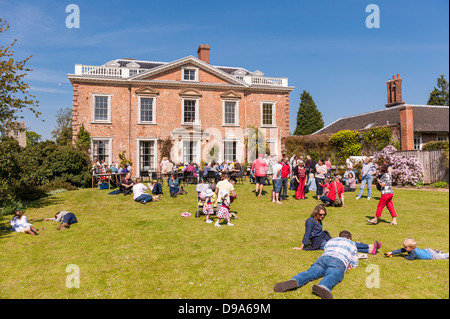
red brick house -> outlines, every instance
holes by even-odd
[[[333,134],[342,130],[354,130],[361,131],[374,127],[387,127],[391,129],[393,133],[393,139],[399,141],[403,150],[421,150],[423,145],[428,142],[435,141],[449,141],[449,106],[418,105],[408,104],[402,100],[402,79],[398,75],[391,80],[387,81],[387,103],[383,109],[347,117],[339,119],[318,131],[312,134]]]
[[[125,151],[126,155],[133,163],[133,175],[138,176],[142,170],[158,171],[161,158],[159,147],[163,140],[171,138],[173,145],[170,158],[175,162],[191,162],[210,161],[211,148],[219,151],[215,156],[218,161],[237,159],[241,162],[248,159],[245,155],[244,137],[251,126],[261,128],[264,133],[272,154],[281,154],[281,139],[289,135],[289,94],[294,88],[289,86],[286,78],[265,77],[261,71],[252,72],[240,67],[215,66],[210,64],[210,46],[200,45],[197,52],[199,57],[188,56],[172,62],[139,61],[132,59],[116,59],[101,66],[75,65],[75,73],[67,75],[73,86],[73,133],[74,139],[81,125],[90,133],[92,141],[91,146],[91,157],[111,163],[119,161],[119,154]]]

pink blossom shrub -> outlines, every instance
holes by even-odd
[[[412,185],[416,186],[419,181],[423,179],[423,173],[424,175],[423,166],[417,158],[400,156],[396,155],[397,149],[391,145],[389,145],[379,152],[375,153],[373,159],[375,163],[382,164],[384,160],[392,165],[392,178],[394,183],[401,186]]]

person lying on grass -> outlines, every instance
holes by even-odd
[[[277,283],[274,287],[274,292],[284,292],[298,288],[313,280],[323,277],[319,284],[312,287],[312,292],[323,299],[333,299],[332,290],[336,285],[342,281],[347,270],[358,267],[358,261],[357,248],[355,244],[352,240],[352,236],[350,232],[343,230],[340,233],[338,238],[330,239],[326,244],[324,248],[324,253],[311,266],[308,270],[299,273],[290,280]]]
[[[325,206],[320,204],[316,206],[310,216],[305,223],[305,232],[303,237],[301,247],[295,247],[292,249],[299,250],[323,250],[327,242],[332,238],[328,231],[324,230],[322,223],[327,214]],[[374,244],[369,244],[371,245],[355,242],[358,252],[365,253],[376,254],[381,247],[381,243],[375,240]]]
[[[14,217],[11,219],[10,224],[13,230],[20,233],[27,233],[33,236],[38,235],[37,231],[38,231],[32,224],[27,222],[27,217],[23,215],[23,212],[21,208],[18,208],[15,210]]]
[[[61,222],[57,227],[58,230],[63,230],[69,228],[71,224],[77,223],[77,219],[75,215],[73,213],[66,211],[60,211],[56,213],[54,218],[45,218],[44,221],[50,221],[52,220],[57,222]]]
[[[449,253],[443,253],[439,251],[428,248],[423,249],[417,248],[417,244],[415,240],[410,238],[406,238],[403,243],[404,248],[398,249],[384,254],[389,257],[404,253],[408,253],[404,257],[409,260],[419,259],[422,260],[434,260],[449,259]]]

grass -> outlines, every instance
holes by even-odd
[[[0,230],[0,298],[54,298],[58,299],[87,298],[176,299],[180,298],[297,299],[302,298],[318,299],[311,292],[312,282],[299,289],[282,294],[274,293],[273,288],[277,282],[287,280],[299,272],[305,270],[321,255],[321,251],[296,251],[291,248],[299,245],[304,231],[304,222],[318,202],[309,192],[305,201],[293,200],[294,191],[289,191],[290,200],[281,205],[270,203],[268,194],[261,198],[255,198],[253,184],[236,185],[238,199],[232,204],[232,210],[238,212],[238,219],[233,221],[234,227],[223,226],[218,228],[204,222],[204,216],[195,219],[196,197],[195,186],[185,187],[189,194],[173,199],[166,195],[161,201],[142,205],[133,201],[130,196],[108,195],[108,190],[88,189],[59,193],[36,202],[25,210],[25,214],[36,228],[47,227],[37,237]],[[415,238],[421,248],[429,247],[449,252],[449,192],[406,189],[395,189],[394,204],[398,214],[399,226],[387,226],[391,215],[385,210],[379,225],[366,225],[365,220],[374,215],[379,195],[374,188],[372,200],[355,200],[355,194],[346,194],[346,208],[329,208],[323,227],[335,238],[342,229],[351,231],[355,241],[371,243],[376,239],[384,243],[380,253],[361,261],[358,268],[348,271],[344,279],[333,291],[336,299],[449,298],[449,261],[409,261],[401,257],[387,258],[383,256],[384,252],[402,247],[402,240],[407,237]],[[67,230],[58,231],[54,222],[42,221],[60,210],[67,210],[76,214],[79,222]],[[71,273],[66,271],[66,267],[72,264],[79,266],[80,284],[78,288],[66,288],[66,279]],[[379,271],[380,288],[367,288],[366,281],[374,264]],[[184,210],[193,214],[190,218],[179,217]],[[6,216],[0,226],[7,226],[10,216]]]

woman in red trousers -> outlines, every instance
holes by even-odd
[[[296,169],[295,175],[294,173],[294,178],[296,179],[298,186],[298,187],[295,194],[295,199],[299,200],[301,199],[305,199],[304,188],[306,180],[306,169],[304,165],[304,162],[300,160]]]
[[[383,175],[377,180],[381,187],[381,197],[377,207],[376,216],[372,219],[366,221],[372,224],[377,224],[380,217],[385,206],[386,206],[390,213],[392,217],[392,222],[388,225],[397,225],[397,221],[396,219],[397,215],[392,201],[393,195],[392,182],[392,178],[388,171],[388,166],[385,164],[383,164],[379,172]]]

